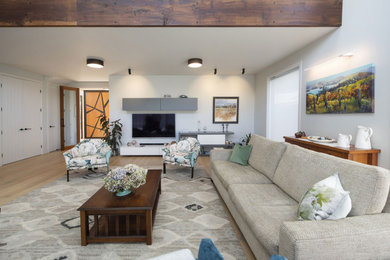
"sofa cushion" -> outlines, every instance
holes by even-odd
[[[277,166],[286,148],[286,143],[277,142],[273,141],[261,136],[257,135],[252,135],[251,139],[249,144],[253,146],[251,154],[248,161],[250,166],[261,172],[267,176],[268,178],[273,179],[274,174]]]
[[[272,183],[270,179],[269,179],[264,175],[254,169],[250,166],[244,166],[228,161],[219,160],[211,162],[211,167],[213,171],[218,178],[222,183],[227,190],[229,185],[233,184],[260,183]]]
[[[337,172],[335,174],[314,184],[305,194],[299,204],[298,209],[298,220],[322,220],[327,219],[332,220],[344,218],[348,215],[351,209],[351,200],[348,191],[345,191],[342,186]]]
[[[98,155],[90,155],[88,156],[72,158],[69,162],[69,166],[72,167],[81,167],[91,165],[95,165],[106,164],[106,158]]]
[[[296,215],[298,203],[286,194],[274,184],[234,184],[229,187],[229,194],[241,215],[253,232],[257,239],[267,250],[270,255],[278,253],[279,239],[279,232],[281,224],[285,221],[296,221]]]
[[[338,171],[342,186],[345,190],[349,191],[352,202],[352,208],[349,216],[380,213],[384,208],[389,190],[390,180],[390,174],[388,170],[379,167],[371,166],[336,157],[321,153],[316,152],[293,145],[289,145],[286,150],[276,170],[273,180],[279,187],[296,200],[300,200],[306,191],[315,183],[331,175]]]
[[[232,154],[229,160],[229,161],[233,162],[246,166],[248,165],[248,160],[252,149],[252,145],[242,146],[238,144],[235,144]]]

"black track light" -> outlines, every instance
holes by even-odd
[[[128,70],[128,74],[131,75],[132,73],[130,67]]]
[[[214,68],[214,75],[218,74],[217,73],[217,68]]]
[[[246,74],[245,73],[245,68],[242,68],[242,75]]]

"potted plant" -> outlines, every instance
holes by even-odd
[[[243,145],[248,145],[250,141],[251,137],[251,133],[247,134],[246,135],[246,136],[241,139],[242,146]]]
[[[131,189],[137,188],[146,183],[146,178],[148,170],[133,164],[129,164],[122,167],[120,167],[110,170],[106,176],[105,175],[104,182],[105,182],[104,187],[109,191],[115,193],[116,196],[123,196],[127,195],[131,193]]]
[[[123,124],[120,121],[120,119],[110,122],[107,119],[105,115],[102,115],[98,118],[100,118],[100,122],[105,135],[103,139],[111,148],[113,153],[113,155],[117,155],[119,152],[119,147],[121,143],[122,132],[122,128]]]

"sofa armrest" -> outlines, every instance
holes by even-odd
[[[69,150],[63,153],[63,154],[65,161],[66,165],[68,166],[70,161],[73,157],[71,151],[72,150]]]
[[[279,237],[279,254],[285,256],[290,260],[299,259],[372,259],[390,259],[390,245],[389,241],[390,235],[390,213],[382,213],[382,214],[358,216],[338,220],[304,221],[286,222],[282,224]]]
[[[233,150],[231,149],[212,149],[210,152],[210,161],[223,160],[228,161],[230,158]]]

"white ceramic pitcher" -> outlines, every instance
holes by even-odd
[[[355,146],[356,148],[365,149],[371,149],[371,144],[370,137],[372,136],[373,132],[372,128],[367,127],[363,126],[357,126],[357,132]]]
[[[341,132],[338,136],[337,144],[339,147],[343,147],[347,148],[351,146],[350,145],[352,139],[352,135],[341,134]]]

